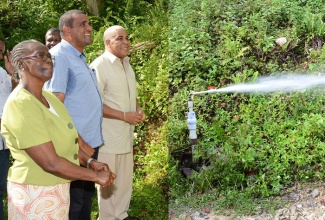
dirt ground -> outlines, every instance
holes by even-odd
[[[325,188],[324,186],[325,182],[319,182],[315,183],[296,184],[294,187],[284,190],[281,194],[280,199],[290,201],[282,207],[278,207],[275,211],[271,212],[270,210],[262,211],[257,215],[241,215],[237,214],[232,210],[224,210],[219,212],[214,210],[210,210],[207,208],[203,208],[200,210],[194,210],[190,208],[180,214],[176,215],[174,210],[169,210],[169,220],[201,220],[205,219],[214,220],[325,220]]]

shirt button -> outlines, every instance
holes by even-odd
[[[77,160],[78,158],[78,154],[74,154],[74,159]]]
[[[71,130],[73,128],[73,124],[72,123],[68,123],[68,126]]]
[[[75,144],[79,143],[78,142],[78,138],[75,139]]]

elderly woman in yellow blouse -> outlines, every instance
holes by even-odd
[[[20,43],[12,49],[12,63],[15,69],[14,74],[15,79],[20,78],[20,83],[10,95],[4,109],[2,120],[1,130],[14,160],[13,166],[9,169],[8,180],[8,219],[68,219],[69,203],[69,188],[70,180],[84,180],[93,181],[104,187],[111,185],[115,178],[115,174],[111,173],[107,165],[94,160],[78,147],[78,134],[71,118],[62,102],[51,93],[42,90],[44,83],[52,77],[53,62],[47,48],[40,42],[33,40],[28,40]]]

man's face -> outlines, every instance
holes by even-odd
[[[4,42],[0,41],[0,60],[4,59],[3,58],[3,54],[5,51],[5,46]]]
[[[108,51],[115,55],[117,57],[121,59],[125,58],[128,54],[130,49],[130,42],[128,38],[128,36],[125,30],[121,28],[120,29],[116,29],[116,31],[114,37],[110,40],[106,40],[106,43]]]
[[[61,37],[59,32],[52,32],[48,33],[45,37],[45,44],[48,49],[50,49],[60,42],[61,41]]]
[[[67,40],[75,47],[81,52],[84,48],[92,43],[91,32],[92,32],[92,28],[90,25],[89,20],[87,16],[83,14],[75,14],[74,16],[73,27],[69,28],[68,26],[68,32],[70,36],[67,37]]]

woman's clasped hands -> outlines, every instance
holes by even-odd
[[[110,169],[107,164],[94,160],[90,163],[90,168],[93,169],[96,173],[96,179],[93,181],[95,182],[101,186],[103,187],[107,187],[114,183],[116,176]]]

